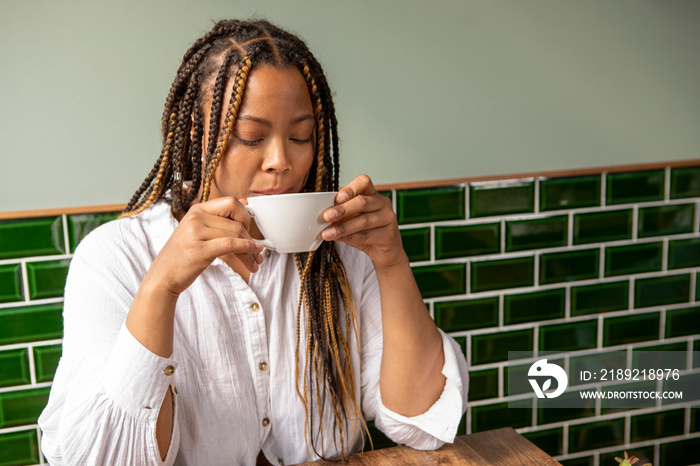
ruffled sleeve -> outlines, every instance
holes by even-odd
[[[140,282],[151,261],[147,245],[131,241],[129,254],[123,244],[122,220],[95,229],[78,247],[71,263],[65,291],[63,352],[52,387],[49,402],[39,419],[39,425],[42,430],[42,452],[52,465],[116,464],[147,465],[173,464],[178,450],[179,434],[176,394],[174,398],[173,430],[170,446],[165,461],[161,460],[155,434],[160,407],[169,387],[175,385],[177,361],[157,356],[140,344],[130,333],[124,324],[127,313]]]
[[[449,336],[440,330],[445,357],[442,374],[447,378],[441,396],[425,413],[411,417],[405,417],[386,408],[382,402],[379,384],[382,348],[382,326],[379,287],[371,262],[368,258],[364,265],[362,295],[359,299],[361,320],[362,356],[362,407],[366,418],[373,419],[376,427],[395,443],[423,450],[437,449],[444,444],[453,442],[463,415],[467,406],[468,384],[468,370],[466,360],[459,345]]]

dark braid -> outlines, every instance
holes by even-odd
[[[166,100],[162,122],[163,147],[158,160],[123,212],[122,216],[136,215],[160,199],[170,203],[174,212],[187,211],[200,194],[200,202],[207,201],[213,178],[220,161],[225,155],[243,97],[248,76],[252,68],[264,65],[282,69],[292,66],[299,70],[307,84],[315,118],[315,156],[302,192],[337,191],[339,187],[339,146],[336,115],[331,92],[322,68],[301,39],[265,21],[245,21],[231,20],[218,22],[211,31],[196,41],[184,56]],[[300,294],[297,312],[297,338],[295,356],[297,393],[306,410],[305,435],[309,456],[325,457],[324,435],[330,434],[337,450],[344,456],[354,445],[355,439],[367,430],[356,394],[361,381],[355,380],[351,352],[353,341],[359,351],[360,341],[357,317],[344,267],[335,243],[323,242],[315,252],[295,254],[295,259],[300,278]],[[209,112],[208,147],[203,147],[205,112]],[[323,425],[326,409],[332,409],[333,426]],[[230,97],[225,95],[227,81],[233,77],[234,83]],[[302,311],[307,319],[302,330]],[[303,358],[300,353],[302,346],[306,350]],[[206,108],[210,96],[211,108]]]

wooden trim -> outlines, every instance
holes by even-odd
[[[700,159],[642,164],[577,169],[503,175],[448,179],[440,180],[394,183],[380,184],[375,187],[380,191],[385,191],[393,189],[402,190],[426,188],[465,184],[477,182],[533,178],[537,177],[548,178],[592,175],[593,174],[641,171],[660,169],[668,167],[676,168],[692,166],[700,166]]]
[[[40,217],[57,216],[65,214],[67,215],[86,214],[102,213],[122,211],[126,206],[126,204],[112,204],[108,205],[104,205],[77,207],[64,208],[44,209],[24,211],[6,212],[0,212],[0,220],[10,219],[33,218]]]
[[[577,169],[490,176],[409,182],[380,184],[375,187],[380,191],[416,189],[458,185],[477,182],[532,178],[539,177],[546,178],[580,176],[605,173],[630,172],[660,169],[668,167],[676,168],[694,166],[700,166],[700,159],[685,160],[642,164]],[[120,211],[125,208],[127,204],[112,204],[106,205],[32,210],[8,212],[0,212],[0,220],[66,215],[102,213]]]

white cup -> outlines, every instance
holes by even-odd
[[[317,249],[323,241],[320,234],[330,223],[323,221],[322,214],[325,210],[333,206],[336,192],[311,192],[274,195],[258,196],[248,198],[246,207],[249,213],[254,219],[265,239],[256,241],[267,247],[283,253],[291,253],[313,251]]]

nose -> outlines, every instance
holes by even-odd
[[[262,167],[265,172],[283,172],[290,171],[292,167],[284,142],[274,139],[268,146],[265,152]]]

